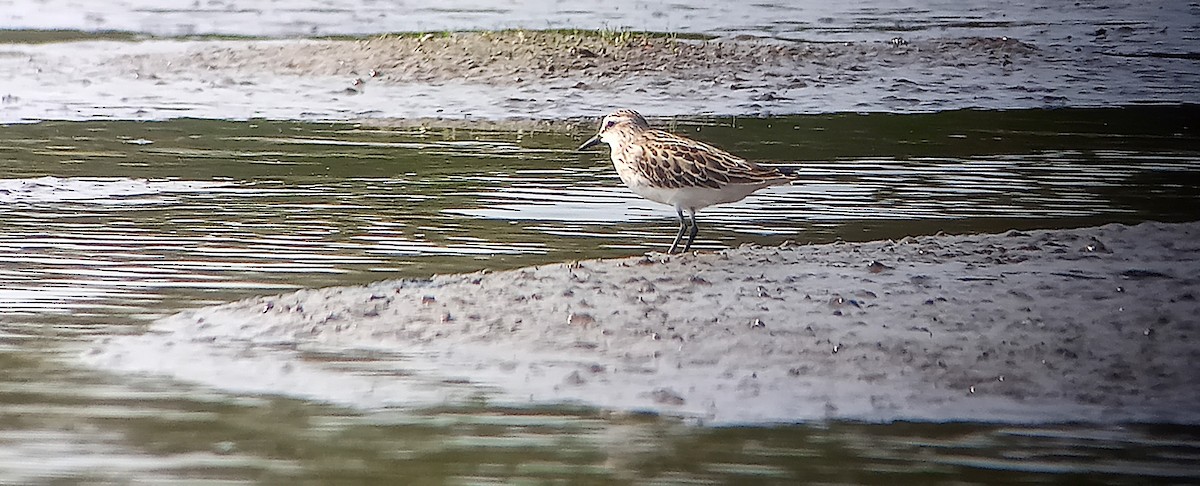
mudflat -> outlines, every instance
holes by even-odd
[[[709,423],[790,422],[832,419],[970,421],[1198,422],[1200,378],[1192,369],[1200,356],[1197,340],[1200,285],[1200,223],[1147,224],[980,235],[910,237],[897,241],[773,247],[745,247],[723,251],[570,262],[509,271],[436,276],[429,280],[386,281],[366,286],[306,290],[184,312],[155,323],[146,335],[114,338],[97,346],[84,358],[106,368],[163,373],[227,388],[292,394],[361,406],[417,406],[466,400],[523,405],[567,403],[689,417]],[[326,349],[400,356],[376,365],[390,373],[339,372],[314,360],[272,358]],[[456,392],[444,383],[462,384]]]
[[[1200,98],[1200,71],[1179,62],[1160,70],[1157,58],[1089,54],[1009,37],[954,37],[835,42],[784,41],[751,37],[691,38],[630,33],[516,30],[372,37],[357,39],[88,41],[6,45],[0,56],[0,77],[8,79],[0,122],[48,119],[159,119],[181,117],[248,119],[360,120],[375,124],[518,122],[503,129],[522,128],[521,122],[596,117],[620,107],[634,107],[648,116],[745,115],[848,112],[927,112],[961,109],[1009,109],[1180,101]]]

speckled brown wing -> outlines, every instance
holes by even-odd
[[[766,185],[783,183],[791,179],[776,169],[761,166],[733,155],[719,148],[660,130],[645,130],[638,142],[644,150],[643,157],[638,161],[637,168],[647,178],[664,188],[702,187],[718,189],[730,184],[741,184]]]

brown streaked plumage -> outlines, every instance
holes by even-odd
[[[634,110],[620,109],[603,118],[598,133],[578,148],[582,150],[602,142],[610,146],[613,164],[623,182],[638,195],[675,208],[680,221],[680,228],[668,252],[674,254],[686,230],[689,234],[682,251],[688,251],[698,232],[695,216],[696,211],[712,205],[738,201],[755,191],[766,187],[788,183],[794,179],[794,175],[776,168],[762,166],[731,154],[711,145],[650,127],[645,119]]]

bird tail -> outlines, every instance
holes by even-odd
[[[801,169],[797,166],[777,165],[770,165],[770,167],[774,169],[788,179],[792,181],[799,179],[800,175],[799,170]]]

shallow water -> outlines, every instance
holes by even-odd
[[[636,197],[622,187],[602,152],[577,154],[578,136],[497,132],[386,130],[359,126],[260,121],[179,120],[168,122],[47,123],[6,127],[0,197],[7,284],[0,299],[13,312],[34,316],[125,313],[154,317],[178,308],[259,293],[540,263],[664,250],[675,233],[673,211]],[[1189,124],[1193,108],[1131,108],[1119,110],[1078,110],[1010,112],[955,112],[922,116],[860,115],[672,122],[677,130],[693,133],[755,159],[800,166],[801,183],[763,191],[749,200],[702,211],[699,249],[715,249],[750,242],[766,244],[895,238],[915,234],[1071,226],[1115,221],[1190,220],[1197,216],[1196,131]],[[171,301],[161,312],[150,302]]]
[[[575,409],[510,410],[487,405],[487,392],[459,382],[427,384],[430,390],[467,398],[448,408],[413,410],[339,408],[293,399],[208,389],[152,377],[117,376],[78,367],[74,356],[81,344],[143,330],[148,320],[183,309],[280,291],[663,250],[674,233],[673,213],[622,190],[603,152],[574,153],[582,134],[380,129],[357,125],[262,121],[236,122],[185,119],[163,122],[51,122],[3,127],[0,138],[0,418],[0,483],[57,479],[85,483],[176,479],[281,482],[292,478],[390,480],[401,477],[462,483],[525,480],[612,483],[696,482],[783,483],[798,480],[891,484],[957,480],[1021,482],[1071,481],[1136,482],[1146,477],[1199,479],[1188,465],[1200,456],[1200,432],[1193,427],[1076,425],[1019,427],[966,424],[819,424],[784,427],[702,428],[673,419]],[[1190,221],[1200,217],[1200,148],[1195,106],[1092,110],[968,111],[921,115],[850,114],[762,119],[654,120],[758,160],[798,164],[805,180],[701,213],[700,247],[893,238],[914,234],[1080,226],[1117,221]],[[391,373],[401,356],[343,353],[301,355],[338,373]]]

